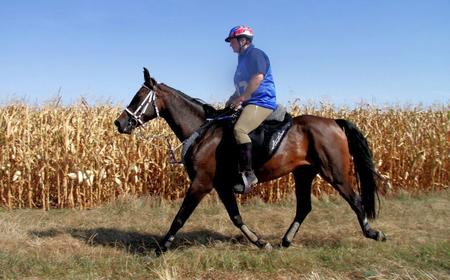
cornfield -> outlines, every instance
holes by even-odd
[[[112,123],[122,109],[109,105],[88,106],[85,102],[67,107],[51,104],[35,107],[22,104],[13,104],[0,107],[0,206],[10,208],[91,208],[125,195],[138,196],[158,196],[170,199],[177,199],[183,196],[190,183],[182,166],[170,164],[168,160],[168,142],[173,147],[179,146],[179,142],[163,120],[152,121],[139,130],[139,135],[120,135]],[[446,189],[449,183],[449,122],[450,114],[448,105],[420,106],[379,108],[371,105],[361,105],[355,109],[339,108],[325,104],[298,105],[294,102],[289,109],[293,115],[308,114],[351,120],[366,134],[374,156],[374,162],[382,178],[380,182],[381,193],[388,194],[404,191],[415,193]],[[280,200],[293,191],[293,180],[290,176],[262,184],[247,197],[258,196],[269,202]],[[322,180],[315,180],[313,190],[314,195],[320,196],[334,191]]]

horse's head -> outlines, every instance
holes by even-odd
[[[148,121],[158,116],[159,116],[158,103],[156,98],[157,96],[156,89],[157,91],[157,82],[150,75],[148,70],[144,66],[144,83],[138,91],[133,98],[130,103],[114,122],[120,133],[130,134],[134,128],[136,128]]]

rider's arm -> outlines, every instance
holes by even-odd
[[[260,73],[253,75],[247,87],[242,95],[236,95],[238,96],[233,95],[227,103],[229,102],[229,106],[233,109],[237,109],[245,100],[249,99],[259,86],[264,78],[264,75]]]
[[[249,83],[249,84],[244,92],[241,96],[240,98],[241,100],[239,101],[243,102],[248,99],[252,97],[251,96],[256,90],[264,79],[264,75],[261,73],[256,73],[251,79]]]

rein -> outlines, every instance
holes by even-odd
[[[184,145],[184,142],[178,145],[174,148],[172,148],[169,137],[170,134],[165,135],[145,136],[141,131],[137,130],[136,131],[135,135],[139,140],[148,142],[152,145],[157,147],[161,147],[160,146],[152,143],[153,139],[164,138],[165,138],[168,146],[168,150],[169,162],[171,164],[183,164],[183,161],[179,160],[176,159],[175,151],[179,149],[180,147]]]

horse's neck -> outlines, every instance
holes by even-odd
[[[203,109],[201,105],[194,102],[186,99],[180,95],[174,92],[170,92],[164,97],[165,107],[166,105],[165,112],[161,115],[166,121],[170,127],[174,132],[180,141],[184,141],[186,139],[198,129],[205,121],[205,114]]]

